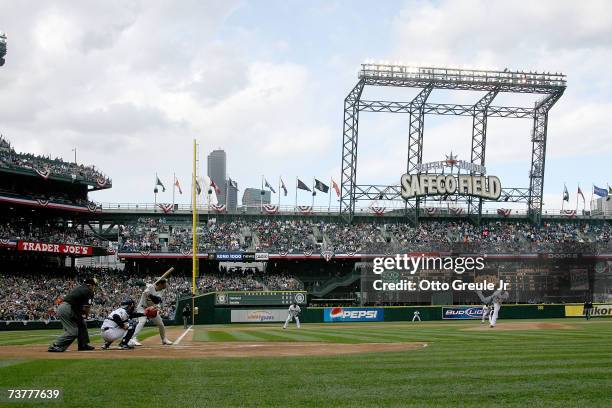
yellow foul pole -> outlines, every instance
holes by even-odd
[[[196,171],[197,171],[196,165],[197,155],[197,143],[194,138],[193,147],[193,169],[192,192],[192,293],[194,297],[196,294],[196,277],[198,272],[197,255],[197,230],[197,195],[196,191],[197,175]]]

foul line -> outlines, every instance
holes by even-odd
[[[189,331],[193,329],[192,328],[193,326],[191,325],[184,331],[174,343],[174,345],[179,345],[182,340]]]

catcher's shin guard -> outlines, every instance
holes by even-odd
[[[132,320],[130,320],[128,329],[121,342],[122,345],[127,345],[133,336],[136,330],[137,323]]]

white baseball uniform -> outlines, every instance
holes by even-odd
[[[488,319],[490,315],[491,311],[491,308],[487,305],[485,304],[482,309],[483,310],[481,323],[485,323],[485,319]]]
[[[115,341],[124,337],[128,330],[121,326],[117,324],[113,318],[114,315],[118,315],[123,323],[123,324],[127,325],[129,320],[129,314],[125,308],[118,308],[110,313],[108,317],[103,321],[101,328],[101,336],[105,342],[111,343]]]
[[[491,295],[487,297],[483,296],[481,291],[476,292],[480,298],[483,303],[487,304],[492,303],[493,305],[493,309],[489,315],[489,319],[490,327],[495,327],[498,317],[500,308],[503,301],[509,298],[509,292],[498,289]]]
[[[420,313],[418,310],[414,312],[412,321],[414,322],[416,320],[421,321],[420,314]]]
[[[151,295],[162,299],[165,289],[157,291],[154,284],[148,284],[142,294],[139,302],[137,306],[137,312],[144,313],[145,308],[156,305],[151,299]],[[160,336],[163,342],[167,341],[164,324],[159,312],[156,317],[149,319],[158,327]],[[138,341],[137,337],[140,332],[146,323],[147,319],[146,315],[138,318],[138,323],[132,340]]]
[[[299,314],[301,311],[300,307],[296,304],[293,304],[289,306],[288,311],[288,315],[284,325],[283,328],[287,328],[288,324],[294,318],[298,328],[300,328]]]

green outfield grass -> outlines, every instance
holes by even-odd
[[[284,332],[279,325],[252,326],[246,325],[195,327],[194,342],[221,341],[316,341],[340,343],[377,342],[425,342],[429,347],[406,352],[317,357],[221,358],[194,360],[39,360],[23,361],[18,358],[0,362],[0,387],[43,388],[62,387],[65,392],[63,405],[73,407],[103,406],[109,404],[122,407],[152,407],[215,406],[350,407],[407,406],[424,407],[463,406],[486,407],[612,407],[612,319],[597,319],[589,321],[565,319],[539,321],[572,324],[573,328],[564,330],[466,331],[468,327],[479,326],[478,322],[445,322],[314,325],[304,325],[300,331],[293,326]],[[39,341],[51,332],[38,331],[13,333],[0,332],[0,344],[13,344],[20,339],[25,343]]]

